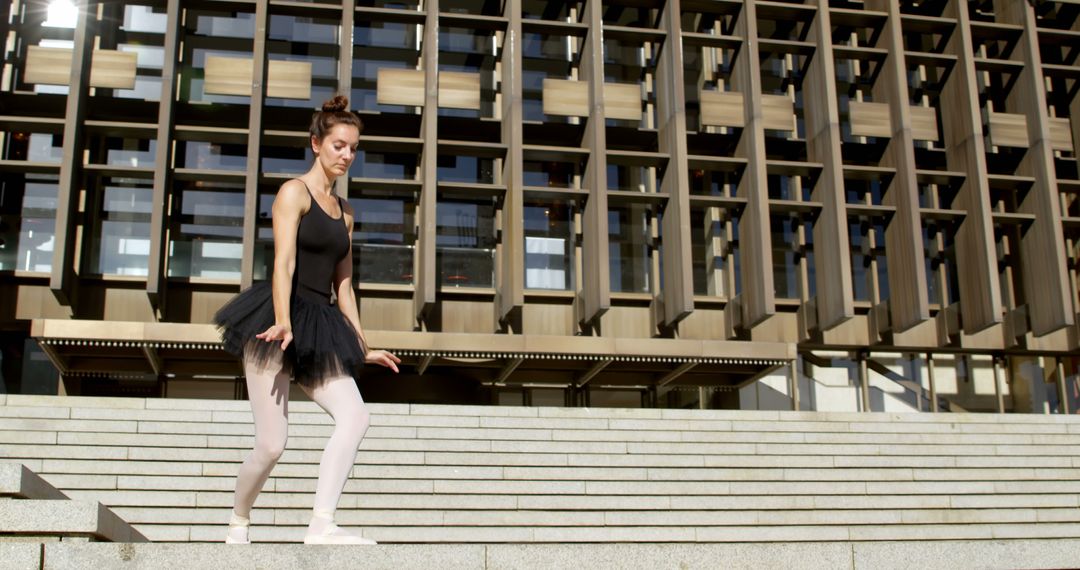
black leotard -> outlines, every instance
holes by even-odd
[[[294,293],[316,303],[330,304],[334,273],[337,265],[348,254],[350,243],[349,231],[344,225],[344,216],[332,218],[325,212],[308,189],[311,200],[311,206],[307,214],[303,215],[300,220],[296,240],[296,261],[293,279]],[[341,197],[338,201],[341,210]]]

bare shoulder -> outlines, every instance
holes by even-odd
[[[279,189],[274,204],[275,209],[283,208],[288,211],[303,214],[310,208],[310,203],[311,199],[306,187],[299,179],[292,179],[283,183]]]

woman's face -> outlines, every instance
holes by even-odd
[[[359,131],[355,126],[344,124],[336,124],[322,140],[312,137],[311,142],[313,151],[317,160],[325,171],[333,176],[340,176],[346,174],[355,157],[359,139]]]

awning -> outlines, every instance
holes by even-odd
[[[795,343],[647,338],[615,338],[572,336],[449,333],[366,330],[366,336],[375,347],[390,350],[402,359],[404,370],[419,375],[451,372],[484,384],[506,385],[539,383],[581,386],[742,386],[794,360],[797,356]],[[30,333],[64,376],[113,374],[185,377],[204,376],[241,376],[240,362],[222,349],[218,330],[211,324],[159,323],[47,319],[34,319]]]

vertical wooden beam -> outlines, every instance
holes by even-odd
[[[798,366],[799,359],[798,357],[790,362],[789,373],[789,392],[792,400],[791,405],[792,411],[800,411],[801,406],[800,401],[800,394]]]
[[[903,33],[899,3],[891,0],[868,0],[868,8],[888,13],[888,18],[878,44],[889,52],[875,89],[875,100],[889,102],[893,134],[882,160],[882,165],[894,167],[896,172],[884,199],[887,204],[896,207],[896,214],[886,229],[885,236],[890,296],[889,300],[893,331],[903,331],[929,318],[929,308],[917,183],[906,67],[904,56]]]
[[[1009,102],[1010,110],[1026,116],[1030,144],[1017,170],[1018,174],[1034,177],[1034,183],[1020,207],[1021,212],[1035,214],[1036,219],[1021,239],[1021,267],[1032,332],[1038,336],[1075,324],[1075,314],[1068,279],[1056,175],[1050,136],[1048,111],[1046,103],[1045,80],[1039,55],[1038,28],[1033,7],[1027,2],[1008,2],[997,6],[999,17],[1003,22],[1024,27],[1014,52],[1023,65]]]
[[[926,358],[930,396],[930,405],[932,413],[938,413],[939,409],[939,401],[937,393],[933,357],[933,353],[929,352],[926,354]]]
[[[945,12],[958,21],[945,52],[957,56],[957,62],[941,95],[942,122],[947,163],[950,170],[962,171],[967,175],[959,190],[954,207],[964,210],[966,215],[956,234],[958,281],[960,289],[962,323],[965,331],[974,332],[1002,322],[1002,302],[998,272],[983,135],[970,20],[967,1],[953,0]]]
[[[438,23],[439,10],[438,0],[429,0],[426,4],[427,13],[424,28],[421,59],[425,74],[425,98],[421,122],[422,151],[420,168],[421,190],[417,207],[418,240],[415,250],[414,292],[413,303],[414,316],[418,323],[423,324],[427,313],[435,305],[437,280],[436,267],[436,233],[438,125]]]
[[[89,90],[90,73],[95,27],[91,21],[96,19],[96,3],[78,2],[78,13],[74,35],[72,63],[65,114],[65,125],[63,137],[63,152],[58,185],[58,195],[55,224],[54,245],[50,279],[50,288],[61,305],[75,306],[78,286],[75,268],[76,238],[79,233],[78,214],[83,183],[83,152],[85,144],[84,120]],[[83,235],[83,240],[89,240],[89,235]]]
[[[745,125],[736,150],[736,156],[748,160],[736,194],[747,199],[747,205],[740,216],[739,235],[742,280],[741,303],[743,325],[747,330],[775,313],[775,293],[772,269],[772,254],[764,125],[765,120],[762,102],[761,70],[757,44],[758,31],[755,4],[747,1],[736,23],[736,34],[743,37],[743,46],[735,62],[732,80],[735,89],[743,94]]]
[[[997,413],[1005,413],[1004,391],[1003,380],[1003,362],[1004,358],[995,355],[992,359],[993,372],[995,385],[996,407]]]
[[[509,20],[503,42],[501,87],[502,139],[507,148],[503,166],[503,181],[507,189],[502,207],[502,227],[499,251],[501,259],[497,298],[497,319],[505,323],[512,312],[524,305],[524,252],[523,167],[522,54],[522,31],[521,0],[508,0],[505,4],[505,14]]]
[[[583,243],[582,252],[583,264],[582,289],[579,293],[578,322],[584,325],[592,325],[610,308],[610,283],[608,241],[608,225],[605,115],[603,101],[604,68],[602,7],[600,2],[586,2],[584,20],[590,26],[584,44],[580,67],[581,77],[588,85],[589,112],[582,146],[591,152],[584,173],[584,182],[590,192],[582,217]]]
[[[165,304],[168,281],[166,271],[167,266],[168,234],[166,222],[168,216],[167,207],[172,186],[172,157],[174,114],[179,55],[180,17],[180,0],[168,0],[166,7],[167,24],[166,28],[156,142],[150,228],[150,251],[148,264],[147,295],[159,318],[164,318],[166,309]]]
[[[840,128],[839,107],[836,92],[835,61],[833,56],[831,23],[828,0],[817,0],[818,13],[809,35],[810,40],[815,43],[816,51],[809,65],[804,92],[804,105],[808,157],[810,161],[822,163],[823,168],[812,194],[812,199],[822,204],[821,212],[813,226],[813,235],[817,307],[819,328],[825,330],[854,316],[854,306],[850,247],[846,214]]]
[[[858,365],[860,386],[860,399],[863,413],[871,411],[870,388],[868,362],[869,354],[860,350],[856,355]]]
[[[694,310],[690,215],[689,168],[687,158],[687,132],[685,108],[686,99],[683,72],[683,54],[681,34],[681,6],[679,0],[668,0],[660,17],[660,27],[667,33],[666,44],[662,47],[656,72],[657,126],[659,134],[658,151],[669,154],[669,161],[659,190],[669,196],[662,222],[663,258],[663,286],[660,293],[663,303],[662,325],[671,328]]]
[[[1059,401],[1059,413],[1066,415],[1071,413],[1069,406],[1067,380],[1064,369],[1064,364],[1061,356],[1055,358],[1055,366],[1056,384]]]
[[[245,289],[251,286],[253,278],[255,248],[257,243],[258,195],[261,166],[261,145],[263,108],[266,96],[268,24],[269,20],[269,2],[261,1],[256,3],[253,49],[252,93],[250,100],[248,130],[248,154],[246,166],[243,238],[243,250],[241,266],[241,288]]]
[[[342,0],[342,11],[338,68],[338,93],[349,98],[351,106],[355,108],[355,102],[351,101],[352,81],[353,46],[356,4],[356,0]],[[347,201],[349,197],[350,178],[348,174],[339,178],[335,183],[335,189],[338,195]]]

